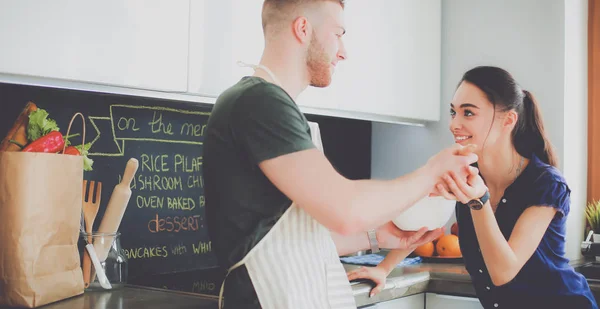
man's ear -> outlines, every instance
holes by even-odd
[[[507,128],[510,131],[512,131],[517,124],[519,116],[517,112],[513,110],[509,110],[511,111],[506,112],[506,114],[503,121],[503,127]]]
[[[310,36],[312,32],[312,26],[306,17],[302,16],[300,16],[295,19],[292,25],[294,37],[302,44],[306,43],[310,41]]]

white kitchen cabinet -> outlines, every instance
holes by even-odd
[[[378,303],[364,307],[361,307],[361,309],[422,309],[425,307],[425,303],[424,294],[415,294],[417,295],[412,295],[388,301]]]
[[[343,39],[347,50],[347,59],[338,63],[331,86],[325,89],[309,88],[298,99],[299,104],[307,109],[338,110],[339,114],[354,118],[390,121],[409,121],[413,122],[436,121],[440,119],[441,51],[441,0],[416,1],[412,0],[387,0],[383,1],[347,1],[345,12],[345,21],[347,32]]]
[[[437,121],[440,115],[441,9],[441,0],[416,1],[412,0],[383,0],[379,1],[349,1],[346,5],[345,14],[347,33],[343,38],[348,54],[348,60],[338,63],[331,86],[324,88],[308,88],[296,99],[303,112],[333,116],[391,122],[412,122]],[[190,16],[190,69],[188,89],[191,93],[212,96],[216,96],[244,76],[254,74],[252,69],[237,66],[237,61],[259,63],[264,45],[261,18],[262,0],[192,0]]]
[[[264,47],[261,17],[263,0],[109,0],[98,2],[63,0],[48,2],[23,0],[0,2],[0,75],[30,76],[113,86],[183,93],[195,98],[199,95],[214,98],[245,75],[253,75],[253,69],[238,66],[237,61],[258,64]],[[440,116],[441,0],[381,0],[377,1],[347,1],[345,13],[347,33],[344,38],[348,59],[338,63],[332,84],[326,88],[308,88],[296,101],[305,113],[388,122],[413,122],[438,121]]]
[[[483,309],[483,307],[477,298],[455,296],[447,295],[432,293],[426,293],[425,298],[426,309]]]
[[[16,1],[0,1],[0,8],[0,73],[32,76],[165,91],[187,92],[187,84],[190,0],[163,1],[159,0],[115,0],[93,1],[61,0],[49,1],[20,0]]]
[[[259,63],[264,46],[261,15],[263,0],[191,0],[190,17],[190,70],[188,87],[190,93],[211,96],[216,96],[229,87],[237,82],[241,77],[254,74],[253,69],[236,65],[238,61],[253,64]]]

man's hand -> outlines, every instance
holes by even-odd
[[[400,229],[394,224],[389,222],[377,229],[377,238],[380,248],[391,249],[406,249],[413,250],[417,247],[432,241],[444,233],[444,229],[441,228],[429,231],[424,227],[416,231],[404,231]]]
[[[477,157],[474,152],[478,146],[471,144],[463,147],[459,144],[452,145],[453,146],[443,150],[436,155],[429,159],[427,164],[434,172],[439,179],[438,184],[433,189],[429,196],[443,196],[447,198],[448,197],[440,192],[438,185],[442,185],[446,192],[452,192],[443,178],[447,174],[454,173],[458,178],[462,177],[466,180],[469,174],[478,173],[478,170],[469,165],[477,161]],[[440,164],[439,160],[443,160]]]
[[[476,173],[472,171],[467,177],[466,181],[459,177],[454,173],[444,176],[444,180],[450,191],[446,190],[440,183],[436,187],[446,199],[454,199],[459,201],[464,204],[467,204],[470,200],[481,198],[488,189],[481,177]]]

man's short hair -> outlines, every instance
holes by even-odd
[[[281,21],[287,20],[291,14],[295,12],[299,9],[308,4],[312,4],[322,2],[332,2],[339,3],[344,9],[344,4],[345,0],[265,0],[263,4],[262,15],[262,23],[263,31],[267,32],[266,31],[269,24],[275,24]]]

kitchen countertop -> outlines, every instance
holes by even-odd
[[[388,277],[384,290],[370,299],[368,295],[373,286],[368,283],[353,283],[352,288],[355,298],[357,306],[360,307],[391,300],[398,298],[426,292],[469,297],[476,297],[475,291],[472,285],[470,277],[463,264],[431,263],[422,263],[394,269]],[[600,296],[600,280],[588,280],[591,290],[596,297]],[[571,266],[577,268],[587,264],[592,263],[589,259],[571,260]],[[357,265],[343,264],[347,271],[361,267]]]
[[[135,286],[128,285],[121,289],[110,291],[86,292],[82,295],[77,296],[40,307],[42,309],[138,309],[136,308],[153,309],[173,308],[182,309],[214,309],[218,307],[217,298],[213,296],[204,295],[160,289]],[[8,309],[8,307],[0,307],[0,309]]]
[[[373,286],[368,283],[353,283],[352,287],[357,306],[359,307],[390,300],[406,296],[427,292],[456,295],[460,296],[475,297],[475,291],[472,286],[470,277],[463,264],[435,263],[422,263],[420,264],[405,266],[393,270],[388,277],[385,287],[380,293],[371,298],[368,296]],[[343,264],[347,271],[361,267],[357,265]]]
[[[371,284],[363,282],[351,284],[355,299],[358,307],[374,304],[416,294],[428,292],[470,297],[475,297],[475,292],[468,274],[463,264],[433,263],[422,263],[394,269],[387,279],[386,285],[382,292],[371,298],[368,295],[372,288]],[[212,309],[217,308],[217,300],[216,296],[128,285],[122,289],[106,292],[87,292],[82,295],[44,306],[43,309],[60,309],[67,308],[88,309],[159,308],[178,308],[185,309],[189,308]],[[600,283],[593,279],[589,286],[594,294],[600,295]],[[588,260],[581,259],[570,262],[572,266],[576,268],[592,263]],[[357,265],[343,264],[347,271],[361,267]],[[7,309],[7,307],[0,307],[0,309]]]

